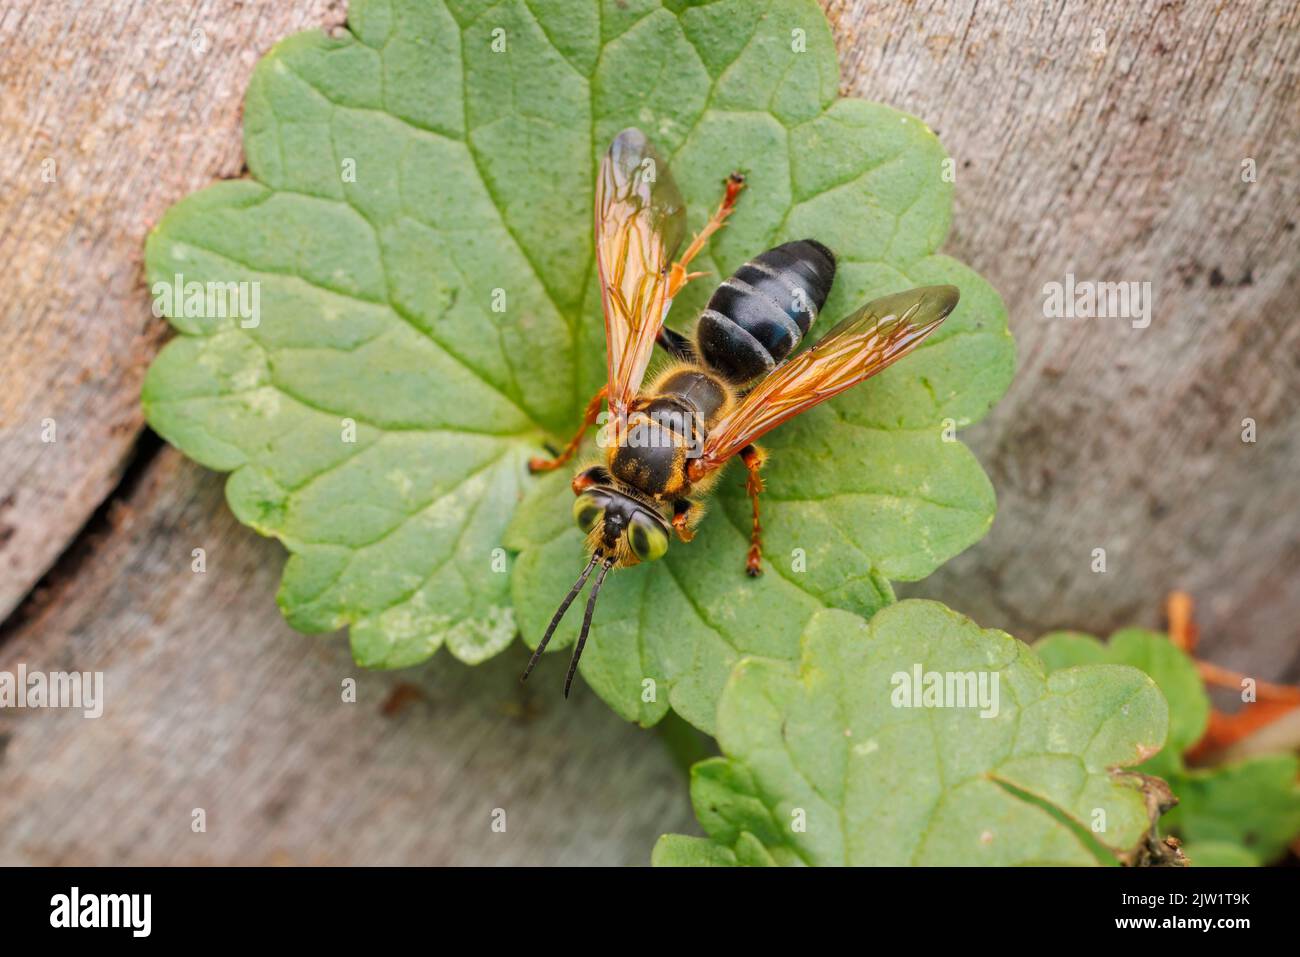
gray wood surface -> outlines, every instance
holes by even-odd
[[[305,26],[341,23],[342,2],[40,3],[0,0],[0,362],[0,669],[103,667],[112,709],[97,722],[59,713],[0,712],[0,863],[644,863],[657,833],[692,829],[682,780],[657,738],[624,725],[587,692],[564,708],[551,694],[517,695],[521,650],[474,670],[444,658],[402,674],[357,674],[342,640],[295,635],[273,604],[282,550],[234,523],[221,499],[221,480],[141,436],[138,383],[167,331],[151,314],[139,271],[143,235],[164,209],[191,190],[241,170],[239,104],[252,63],[279,38]],[[887,102],[926,119],[956,159],[956,212],[948,250],[986,274],[1007,300],[1021,365],[1010,394],[986,422],[965,434],[997,486],[1000,514],[989,537],[909,592],[931,596],[1027,639],[1061,625],[1103,633],[1124,623],[1156,624],[1165,591],[1180,586],[1197,596],[1204,655],[1267,680],[1300,676],[1300,440],[1291,413],[1300,386],[1296,217],[1300,166],[1300,10],[1297,3],[887,3],[829,1],[847,92]],[[1137,331],[1121,321],[1044,319],[1043,283],[1078,279],[1151,281],[1156,301],[1151,327]],[[190,572],[190,548],[208,548],[208,572]],[[549,661],[537,684],[554,688],[564,663]],[[341,702],[340,681],[357,677],[359,701]],[[1258,442],[1239,441],[1244,417],[1257,421]],[[190,831],[193,808],[207,810],[207,833]],[[1096,547],[1107,549],[1107,573],[1089,571]],[[495,807],[507,810],[506,834],[489,829]],[[58,442],[40,441],[45,418],[55,419]],[[1246,158],[1256,161],[1257,182],[1240,180]]]
[[[138,399],[144,370],[168,334],[166,323],[153,318],[142,279],[143,239],[149,228],[174,201],[216,179],[237,176],[243,167],[240,125],[243,92],[258,57],[289,32],[344,20],[341,2],[243,3],[221,0],[180,4],[122,0],[43,4],[3,0],[0,9],[0,183],[0,263],[4,264],[0,333],[4,361],[0,404],[0,618],[12,610],[79,532],[89,516],[117,485],[143,424]],[[56,442],[42,442],[46,419],[54,420]]]
[[[154,458],[81,545],[84,554],[24,610],[22,623],[0,646],[0,670],[52,671],[94,666],[105,673],[104,715],[93,720],[71,711],[0,711],[0,864],[646,864],[654,841],[664,830],[695,832],[683,777],[657,735],[624,723],[584,686],[566,703],[558,693],[568,661],[548,656],[526,687],[516,681],[527,659],[522,645],[475,669],[444,656],[428,666],[401,672],[363,672],[352,663],[345,640],[296,634],[282,621],[274,601],[282,548],[239,527],[222,502],[222,480],[167,449]],[[205,573],[191,571],[191,549],[200,545],[208,552]],[[356,679],[356,703],[343,701],[343,681]],[[206,833],[191,830],[196,807],[206,813]],[[497,808],[505,811],[505,832],[492,830]]]
[[[1018,344],[1019,370],[1010,392],[986,422],[966,435],[998,490],[999,513],[989,537],[907,593],[942,599],[981,622],[1027,638],[1063,626],[1104,633],[1127,624],[1158,625],[1163,594],[1178,587],[1197,597],[1203,655],[1254,675],[1295,679],[1300,673],[1300,434],[1293,422],[1300,381],[1300,232],[1300,6],[1295,2],[987,3],[967,2],[831,2],[847,92],[889,103],[926,119],[956,160],[956,205],[948,251],[979,269],[1005,297]],[[1079,279],[1151,281],[1154,306],[1150,327],[1136,330],[1121,319],[1044,319],[1044,283],[1064,282],[1067,272]],[[1106,548],[1107,572],[1091,572],[1093,548]],[[1257,422],[1258,442],[1241,442],[1242,419]],[[1242,163],[1254,159],[1257,182],[1242,182]],[[1093,52],[1099,30],[1105,53]]]

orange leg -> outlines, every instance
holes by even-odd
[[[761,561],[761,530],[759,510],[759,496],[765,487],[759,473],[765,459],[765,454],[756,446],[750,444],[739,453],[748,472],[748,476],[746,488],[752,504],[752,523],[751,542],[747,555],[746,573],[751,577],[757,577],[762,574]]]
[[[703,249],[712,235],[720,228],[734,209],[738,195],[745,186],[744,175],[738,172],[734,172],[727,178],[724,196],[711,218],[696,236],[678,261],[671,268],[669,287],[667,297],[671,300],[683,286],[692,279],[706,274],[704,273],[688,273],[687,268],[691,262]]]
[[[602,404],[607,392],[607,385],[598,391],[590,401],[585,411],[582,425],[576,433],[558,455],[551,459],[536,457],[529,460],[528,469],[534,473],[553,470],[564,464],[574,455],[581,443],[587,429],[596,422],[599,416]]]

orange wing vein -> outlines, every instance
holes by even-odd
[[[684,235],[685,204],[666,166],[643,133],[631,127],[618,134],[602,162],[597,181],[595,203],[595,247],[600,276],[606,334],[608,399],[611,415],[621,422],[643,379],[658,334],[669,306],[669,268]]]
[[[960,292],[953,286],[922,287],[873,300],[832,328],[817,344],[776,368],[750,391],[732,411],[709,430],[700,458],[693,460],[689,466],[692,482],[718,467],[762,435],[791,418],[869,378],[909,353],[955,309]]]

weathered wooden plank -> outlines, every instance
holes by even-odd
[[[1208,647],[1231,664],[1297,674],[1293,621],[1300,604],[1300,546],[1293,524],[1275,518],[1296,512],[1300,439],[1287,425],[1287,397],[1297,386],[1296,261],[1298,6],[1168,2],[1159,5],[918,3],[879,4],[830,1],[849,91],[911,109],[938,130],[957,161],[957,208],[951,250],[989,275],[1007,299],[1020,344],[1021,374],[991,421],[970,435],[998,485],[1002,511],[990,538],[920,587],[982,618],[1028,634],[1067,623],[1102,630],[1127,621],[1152,621],[1164,590],[1178,584],[1199,596]],[[193,8],[100,2],[77,7],[9,5],[1,16],[5,205],[0,215],[0,261],[14,264],[5,302],[6,370],[0,399],[0,614],[16,604],[112,487],[141,423],[135,399],[142,370],[164,332],[148,315],[139,279],[139,249],[147,226],[171,201],[215,177],[239,170],[238,101],[256,53],[299,26],[342,19],[338,2],[287,6],[208,1]],[[1041,286],[1068,273],[1081,278],[1151,280],[1157,297],[1154,321],[1145,331],[1107,320],[1044,320]],[[1089,571],[1093,548],[1107,548],[1107,574]],[[1241,419],[1257,421],[1259,442],[1240,443]],[[59,443],[39,441],[45,418],[56,420]],[[1242,183],[1240,165],[1249,157],[1257,163],[1257,182]],[[55,182],[40,179],[45,158],[56,160]],[[205,30],[205,52],[190,47],[195,28]]]
[[[237,175],[243,166],[240,120],[243,91],[256,59],[282,37],[305,27],[343,21],[342,0],[313,0],[290,4],[210,0],[186,4],[104,0],[75,4],[6,2],[0,4],[0,258],[5,268],[0,303],[0,550],[0,620],[15,606],[57,557],[116,483],[143,424],[137,398],[144,370],[166,335],[166,323],[152,317],[141,273],[143,236],[169,205],[215,179]],[[55,441],[44,441],[52,421]]]
[[[948,250],[988,276],[1007,301],[1021,359],[1017,380],[989,420],[967,434],[998,489],[999,515],[989,538],[909,592],[939,598],[989,624],[1029,637],[1062,625],[1100,632],[1131,623],[1157,624],[1164,593],[1177,586],[1196,594],[1206,656],[1265,677],[1300,677],[1300,525],[1300,437],[1292,419],[1300,382],[1300,325],[1294,318],[1300,290],[1300,7],[1295,3],[1170,2],[1141,4],[923,2],[883,3],[831,1],[847,92],[886,102],[920,116],[936,130],[956,162],[956,210]],[[1120,319],[1044,319],[1044,283],[1063,282],[1068,272],[1082,279],[1150,281],[1155,295],[1151,325],[1139,330]],[[1258,442],[1240,441],[1245,417],[1257,422]],[[1094,548],[1107,551],[1106,573],[1090,571]],[[1243,163],[1255,160],[1256,182],[1242,182]]]
[[[442,654],[422,668],[378,674],[355,668],[344,640],[298,635],[284,624],[273,601],[283,549],[237,525],[222,502],[222,477],[201,470],[168,447],[157,456],[131,494],[115,506],[73,575],[59,576],[0,647],[0,671],[98,670],[104,672],[105,712],[96,720],[68,711],[0,711],[0,864],[646,864],[654,841],[663,831],[695,831],[684,778],[656,734],[623,723],[585,685],[563,700],[564,655],[548,656],[525,687],[516,681],[527,658],[522,646],[480,667],[466,667]],[[206,809],[207,833],[191,831],[193,809]],[[206,550],[206,572],[192,571],[193,548]],[[342,681],[356,680],[356,703],[343,701]],[[505,811],[505,833],[491,830],[496,807]]]
[[[1178,585],[1198,595],[1205,656],[1269,679],[1299,675],[1299,438],[1286,415],[1300,385],[1296,207],[1300,177],[1300,18],[1296,4],[1085,4],[830,3],[847,89],[923,116],[958,161],[952,252],[988,275],[1008,301],[1022,366],[1008,399],[968,437],[989,469],[1002,504],[991,536],[914,590],[1026,637],[1059,625],[1104,632],[1121,623],[1154,622],[1165,590]],[[347,862],[643,862],[657,833],[691,828],[683,784],[653,738],[623,725],[586,691],[566,708],[551,694],[564,664],[552,658],[525,699],[513,690],[522,652],[471,670],[444,659],[403,675],[358,674],[359,702],[342,703],[338,683],[353,671],[343,642],[293,635],[273,607],[282,550],[232,522],[213,477],[165,451],[4,632],[0,668],[104,668],[110,709],[96,722],[56,713],[0,713],[0,863]],[[0,260],[7,268],[0,317],[0,618],[24,596],[118,481],[141,427],[136,398],[143,369],[165,333],[140,283],[140,251],[146,229],[172,201],[241,167],[238,107],[251,64],[278,38],[304,26],[341,21],[341,3],[261,4],[211,0],[190,5],[95,1],[73,6],[0,3]],[[1152,281],[1156,298],[1152,325],[1139,331],[1114,320],[1045,320],[1042,287],[1071,273],[1080,279]],[[189,572],[190,548],[208,549],[208,573]],[[208,834],[189,831],[192,808],[208,810]],[[507,833],[490,832],[491,808],[507,809]],[[1258,443],[1240,442],[1242,418],[1257,421]],[[1107,549],[1107,572],[1089,571],[1095,547]],[[55,419],[58,442],[40,442],[44,418]],[[1241,182],[1245,159],[1256,160],[1257,182]],[[189,46],[197,26],[208,43],[201,54]],[[53,182],[42,180],[44,159],[55,159]]]

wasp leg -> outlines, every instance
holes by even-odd
[[[685,336],[670,329],[665,326],[661,326],[656,341],[662,348],[676,359],[682,361],[688,361],[693,359],[694,355],[689,339]]]
[[[699,504],[686,499],[681,499],[674,502],[674,515],[672,521],[672,526],[681,542],[690,542],[695,536],[695,527],[702,516],[703,510]]]
[[[752,504],[752,521],[751,542],[747,555],[746,573],[751,577],[757,577],[762,574],[761,561],[761,531],[759,509],[759,496],[765,487],[759,473],[766,459],[766,454],[758,447],[751,444],[742,449],[739,454],[748,472],[746,488]]]
[[[734,209],[737,198],[745,185],[744,175],[739,172],[733,172],[727,179],[723,198],[710,219],[701,231],[697,234],[680,259],[672,266],[667,296],[670,300],[689,281],[705,273],[688,273],[687,268],[693,259],[701,252],[711,236],[720,228]]]
[[[603,386],[591,399],[585,411],[582,424],[576,433],[558,455],[552,458],[536,457],[531,458],[528,463],[529,471],[535,473],[553,470],[561,466],[573,456],[580,445],[587,428],[596,423],[600,413],[602,403],[607,393],[607,386]]]

